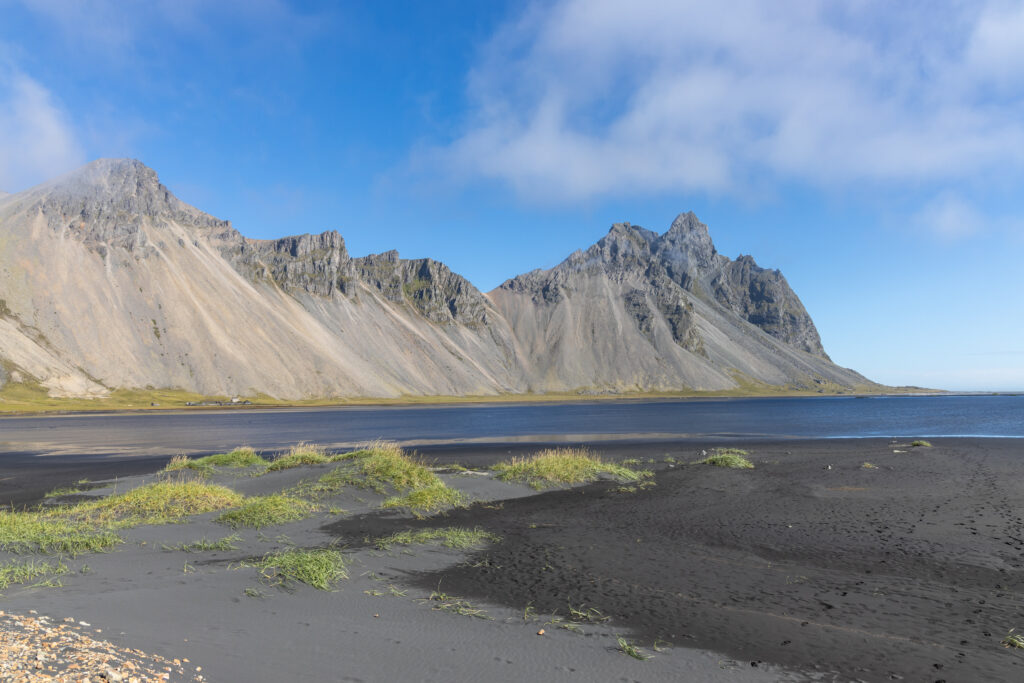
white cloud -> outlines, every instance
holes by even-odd
[[[0,187],[8,191],[20,190],[74,168],[84,162],[84,154],[66,114],[49,91],[39,83],[17,69],[0,63]]]
[[[944,194],[935,198],[923,207],[915,218],[915,222],[921,227],[945,240],[954,241],[974,234],[983,230],[985,221],[981,214],[969,203],[956,195]]]
[[[674,191],[742,192],[763,178],[819,184],[918,182],[955,180],[997,171],[1019,173],[1024,167],[1024,95],[1010,86],[1022,68],[1022,5],[945,3],[896,5],[875,0],[843,5],[819,2],[664,2],[660,0],[563,0],[533,7],[494,36],[469,79],[469,95],[476,109],[458,137],[421,158],[465,179],[483,178],[507,183],[526,196],[577,199],[610,194]]]
[[[1002,89],[1020,88],[1024,83],[1024,3],[1001,2],[992,4],[981,13],[970,39],[967,52],[968,62],[977,77],[982,83],[994,85]]]

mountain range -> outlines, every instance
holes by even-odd
[[[138,161],[103,159],[50,182],[13,194],[0,194],[0,383],[40,384],[53,396],[103,396],[118,388],[178,388],[206,395],[268,395],[279,398],[489,395],[556,392],[599,393],[711,391],[750,387],[844,391],[876,387],[861,375],[830,362],[807,310],[779,271],[760,268],[750,255],[731,260],[716,251],[706,227],[692,212],[679,215],[663,235],[626,223],[615,224],[599,242],[570,256],[554,268],[521,274],[485,294],[437,260],[400,258],[396,251],[353,258],[337,231],[262,240],[246,238],[231,225],[182,202],[161,184],[155,172]]]

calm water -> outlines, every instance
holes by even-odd
[[[1024,396],[853,397],[637,401],[562,404],[479,405],[305,409],[0,418],[0,453],[72,453],[210,451],[246,444],[265,449],[280,448],[302,440],[332,446],[381,438],[413,443],[456,441],[495,441],[566,436],[581,440],[605,437],[668,438],[723,436],[734,438],[942,437],[955,436],[1024,438]]]

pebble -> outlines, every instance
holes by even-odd
[[[68,617],[55,623],[45,616],[12,615],[0,610],[0,681],[23,683],[146,683],[169,680],[173,674],[175,681],[203,681],[203,676],[185,673],[180,659],[171,660],[136,649],[124,648],[107,641],[99,640],[79,629],[74,618]],[[29,614],[38,615],[34,609]],[[87,622],[77,622],[88,627]]]

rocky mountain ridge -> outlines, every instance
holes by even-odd
[[[56,180],[0,200],[0,381],[37,381],[55,395],[100,395],[116,387],[173,387],[209,394],[268,394],[279,397],[441,395],[568,391],[727,389],[742,381],[766,385],[852,387],[868,381],[829,362],[810,317],[779,271],[762,269],[748,256],[733,261],[716,252],[706,227],[691,213],[680,215],[663,235],[626,223],[616,224],[604,238],[550,270],[524,273],[486,294],[434,259],[401,259],[396,251],[353,258],[336,231],[263,240],[247,239],[231,225],[180,201],[160,183],[155,172],[135,160],[100,160]]]

